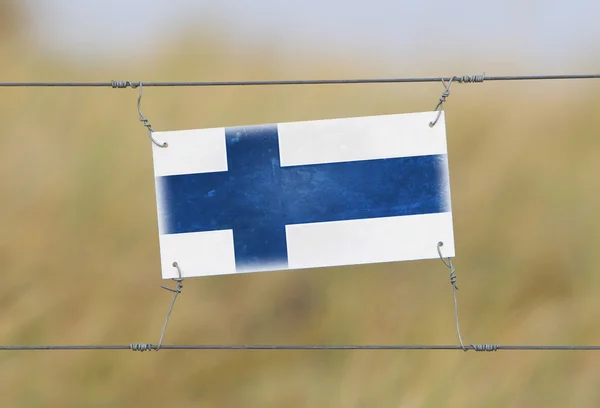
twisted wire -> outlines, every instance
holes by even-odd
[[[445,261],[442,254],[441,249],[444,243],[440,241],[437,245],[437,250],[440,258],[446,267],[450,269],[450,282],[453,288],[454,311],[455,319],[455,323],[458,339],[461,347],[465,352],[469,349],[464,346],[460,330],[459,318],[457,296],[458,287],[456,281],[457,281],[455,268],[454,267],[451,258],[448,258],[448,262]],[[477,352],[479,350],[473,345],[471,345]]]
[[[484,82],[485,78],[485,72],[481,75],[463,76],[459,77],[455,77],[454,80],[459,83],[480,83]]]
[[[131,81],[126,81],[113,80],[111,83],[112,88],[116,88],[123,89],[129,87],[133,88],[134,89],[141,85],[141,82],[136,83]]]
[[[450,282],[453,288],[454,312],[456,329],[460,347],[464,351],[473,350],[477,352],[493,352],[498,350],[500,346],[496,344],[472,344],[465,346],[463,342],[460,329],[458,308],[457,295],[458,288],[457,283],[456,271],[452,263],[451,257],[448,261],[444,260],[441,251],[441,247],[443,246],[443,242],[439,241],[437,247],[438,253],[441,260],[450,271]]]
[[[153,134],[154,131],[151,126],[148,119],[144,117],[144,116],[141,110],[141,102],[143,94],[143,86],[141,81],[137,85],[133,86],[130,81],[113,81],[114,87],[123,88],[129,85],[130,86],[134,87],[139,86],[139,94],[137,103],[137,107],[139,116],[139,120],[142,122],[143,126],[147,128],[148,135],[150,139],[155,145],[159,147],[164,148],[168,147],[168,142],[159,143],[154,139]]]
[[[438,103],[433,111],[437,111],[437,114],[436,119],[429,123],[429,127],[433,127],[438,121],[441,115],[442,111],[442,107],[446,100],[450,94],[450,87],[455,77],[453,77],[449,80],[447,86],[444,80],[442,80],[442,84],[446,87],[442,94],[440,98]],[[467,77],[461,77],[462,81],[463,80]]]
[[[143,343],[133,343],[135,344],[130,344],[129,348],[133,351],[137,351],[141,352],[153,350],[158,350],[158,346],[156,346],[156,347],[151,344]]]
[[[182,283],[183,279],[182,275],[181,270],[177,262],[173,262],[172,266],[177,269],[178,274],[178,278],[172,279],[177,282],[177,287],[174,289],[164,286],[160,286],[164,289],[170,291],[174,293],[174,295],[167,314],[160,337],[158,344],[156,347],[156,351],[160,350],[167,327],[173,308],[178,296],[181,292],[183,287]]]

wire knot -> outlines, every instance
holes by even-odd
[[[485,73],[481,74],[483,75],[477,75],[467,76],[469,75],[459,77],[455,77],[455,81],[459,83],[480,83],[484,82],[485,78]]]
[[[152,344],[140,343],[132,343],[134,344],[130,344],[130,349],[133,351],[137,351],[141,352],[154,350],[155,349],[153,345]]]
[[[498,350],[499,346],[496,344],[476,344],[478,345],[471,344],[470,347],[477,352],[494,352]],[[469,349],[463,349],[466,351]]]
[[[112,88],[115,89],[115,88],[122,89],[129,87],[133,88],[134,89],[138,87],[140,83],[136,83],[131,81],[126,81],[112,80],[111,83]]]
[[[148,119],[144,117],[140,117],[140,121],[142,122],[143,126],[147,128],[149,132],[153,132],[153,130],[151,124],[150,124]]]
[[[182,292],[183,284],[182,286],[182,281],[178,279],[172,279],[177,282],[177,287],[175,288],[170,288],[164,285],[161,285],[161,288],[174,293],[179,294]]]
[[[455,269],[452,265],[451,269],[452,268],[450,272],[450,282],[453,287],[457,290],[459,290],[458,286],[457,285],[457,278]]]
[[[440,98],[438,103],[433,111],[437,111],[437,115],[435,119],[429,123],[429,127],[433,128],[438,121],[441,115],[443,109],[443,105],[446,101],[450,94],[450,87],[452,83],[457,77],[452,77],[449,81],[447,85],[445,81],[445,80],[442,79],[442,84],[444,85],[445,89],[442,94]]]
[[[455,269],[450,258],[448,258],[448,262],[445,261],[443,257],[441,251],[441,247],[443,246],[443,242],[439,241],[437,247],[438,253],[440,258],[446,267],[450,269],[450,282],[453,287],[455,290],[459,290],[457,283],[456,269]]]
[[[183,284],[182,285],[183,279],[181,271],[181,270],[177,262],[173,262],[172,266],[176,268],[178,273],[178,278],[173,278],[172,280],[176,282],[177,282],[177,286],[175,289],[162,285],[160,286],[164,289],[170,291],[174,293],[179,294],[182,292]]]
[[[174,281],[177,282],[177,288],[173,289],[163,285],[160,286],[166,290],[173,292],[174,294],[172,301],[167,314],[161,334],[159,341],[156,347],[156,351],[160,350],[167,327],[173,308],[178,296],[182,292],[183,284],[182,286],[183,276],[181,270],[179,266],[178,262],[173,262],[172,266],[176,268],[178,274],[178,278],[173,278]]]
[[[438,104],[436,108],[436,110],[444,103],[445,103],[447,98],[450,96],[450,92],[448,88],[446,89],[445,89],[440,98]]]

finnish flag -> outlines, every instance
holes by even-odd
[[[176,261],[185,277],[338,266],[437,258],[437,242],[443,242],[443,257],[455,256],[444,113],[433,128],[428,125],[437,112],[416,113],[194,130],[156,132],[152,135],[159,143],[168,142],[168,148],[153,146],[161,266],[163,279],[176,278],[178,274],[172,263]]]

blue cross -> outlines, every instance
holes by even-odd
[[[163,195],[163,234],[170,234],[233,229],[236,268],[250,269],[272,263],[288,267],[285,225],[434,213],[448,211],[449,199],[445,192],[448,181],[445,175],[447,155],[435,155],[281,167],[277,125],[226,128],[227,171],[210,173],[163,176],[157,179]]]

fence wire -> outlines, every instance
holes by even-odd
[[[108,82],[0,82],[0,87],[88,87],[135,88],[142,84],[146,87],[203,87],[226,86],[258,86],[281,85],[310,85],[333,84],[369,84],[447,82],[451,80],[460,83],[480,83],[486,81],[516,81],[539,80],[562,80],[585,79],[600,79],[600,74],[571,74],[549,75],[526,75],[504,76],[488,76],[482,75],[451,76],[443,77],[405,77],[383,78],[337,79],[279,80],[235,81],[169,81],[165,82],[125,81],[115,80]]]
[[[290,351],[333,350],[424,350],[467,351],[485,352],[506,351],[600,351],[600,346],[564,345],[509,345],[481,344],[461,345],[200,345],[157,345],[140,343],[125,345],[24,345],[0,346],[0,351],[51,351],[114,350],[150,351],[169,350],[286,350]]]

